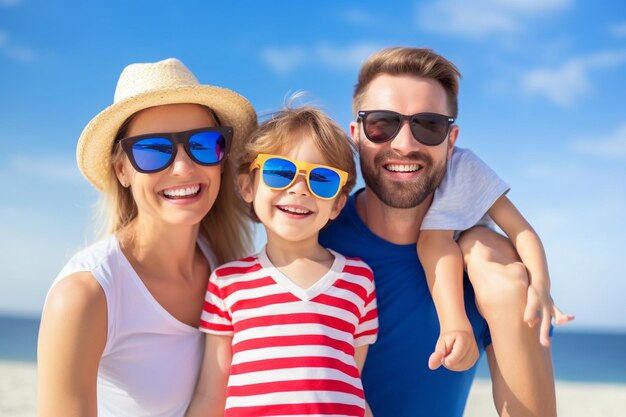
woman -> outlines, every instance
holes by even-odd
[[[210,272],[218,265],[246,254],[250,246],[250,230],[241,203],[234,191],[233,173],[227,155],[256,125],[256,114],[247,99],[229,90],[200,84],[179,60],[169,59],[162,62],[130,65],[120,75],[113,104],[101,112],[84,129],[77,146],[78,167],[90,183],[103,193],[108,212],[108,238],[76,254],[57,277],[48,295],[43,313],[38,345],[40,416],[183,416],[190,400],[202,357],[203,339],[197,328]]]

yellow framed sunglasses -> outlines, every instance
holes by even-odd
[[[336,197],[347,181],[349,174],[346,172],[333,167],[288,158],[283,156],[267,154],[259,154],[252,163],[250,167],[250,172],[259,167],[261,174],[261,181],[267,187],[274,190],[283,190],[292,185],[301,173],[305,174],[307,185],[312,194],[318,198],[324,200],[330,200]]]

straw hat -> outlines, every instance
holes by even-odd
[[[196,103],[212,108],[222,125],[233,127],[234,135],[231,150],[236,152],[238,145],[251,131],[256,125],[256,114],[250,103],[243,96],[224,88],[200,84],[192,73],[177,59],[171,58],[154,63],[141,63],[128,65],[121,74],[117,84],[113,104],[102,111],[91,120],[84,129],[77,143],[77,161],[79,169],[89,182],[100,190],[104,190],[111,167],[111,154],[114,139],[124,121],[136,112],[151,107],[168,104],[185,103]]]

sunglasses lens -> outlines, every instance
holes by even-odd
[[[399,115],[393,112],[381,111],[369,113],[364,119],[364,128],[366,136],[369,140],[376,143],[380,143],[388,141],[395,136],[399,128],[401,121]]]
[[[189,139],[189,151],[199,164],[203,164],[210,165],[219,163],[224,158],[226,150],[226,141],[223,135],[220,132],[210,131],[193,134]]]
[[[160,170],[167,166],[172,157],[173,145],[169,139],[156,137],[154,138],[146,138],[135,142],[132,146],[132,156],[136,164],[142,171],[149,172],[155,172]]]
[[[413,117],[410,122],[411,131],[413,135],[419,142],[429,146],[435,146],[441,144],[445,139],[447,135],[449,127],[448,117],[437,114],[420,114]]]
[[[269,158],[264,163],[262,171],[263,181],[268,187],[280,189],[287,187],[292,182],[296,175],[296,167],[294,163],[285,159],[279,158]]]
[[[331,198],[335,196],[340,186],[340,177],[337,172],[327,168],[318,167],[313,169],[312,169],[309,175],[309,182],[312,192],[319,197],[324,198]]]

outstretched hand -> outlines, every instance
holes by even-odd
[[[429,359],[428,365],[431,370],[435,370],[442,365],[449,370],[458,371],[464,371],[472,367],[479,358],[478,348],[472,331],[463,331],[459,330],[445,332],[440,335],[434,350]]]
[[[565,314],[555,305],[552,298],[549,294],[530,285],[528,289],[527,298],[527,304],[524,313],[524,321],[531,327],[535,326],[540,321],[540,344],[545,347],[550,347],[550,330],[553,319],[555,325],[563,325],[573,320],[575,316],[571,314]]]

